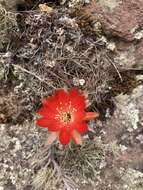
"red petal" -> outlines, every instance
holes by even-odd
[[[88,130],[88,125],[84,122],[80,123],[76,125],[75,124],[75,128],[79,133],[83,134],[81,133],[86,133]]]
[[[84,120],[90,120],[94,119],[100,115],[96,112],[87,112],[84,118]]]
[[[84,96],[77,96],[70,98],[70,99],[72,106],[73,107],[78,110],[84,110],[86,107],[86,100]]]
[[[37,112],[37,114],[41,115],[42,116],[43,116],[48,119],[52,119],[54,121],[58,119],[55,119],[55,118],[58,113],[58,112],[55,107],[55,110],[53,111],[47,107],[45,106],[41,107]]]
[[[47,118],[41,118],[37,120],[36,124],[41,127],[48,128],[49,131],[56,131],[60,129],[60,125],[59,127],[58,123],[55,122],[55,123],[50,122]]]
[[[61,130],[63,131],[60,132],[59,139],[61,143],[61,144],[66,145],[69,143],[71,137],[70,133],[69,133],[66,131]]]
[[[72,88],[69,92],[69,98],[71,102],[73,107],[79,110],[80,109],[85,109],[86,99],[84,95],[85,94],[81,94],[78,89],[74,88]]]
[[[82,138],[79,132],[75,130],[73,130],[72,135],[72,137],[75,143],[79,145],[82,145]]]
[[[69,91],[69,97],[72,98],[78,96],[79,96],[79,92],[78,89],[74,88],[71,88]]]
[[[77,122],[82,121],[85,116],[85,112],[84,110],[86,106],[86,103],[84,95],[80,95],[82,94],[80,93],[79,92],[76,88],[74,88],[70,90],[69,93],[71,105],[71,109],[74,109],[73,115],[74,117],[74,121]]]
[[[56,124],[52,125],[51,123],[48,127],[48,131],[54,132],[55,131],[59,131],[60,129],[60,125]]]
[[[47,116],[47,114],[49,111],[49,110],[46,106],[42,106],[37,112],[37,114],[41,115],[42,116]]]
[[[58,113],[54,113],[50,111],[49,112],[49,108],[48,110],[44,105],[37,113],[42,116],[44,116],[37,121],[38,123],[38,121],[40,122],[39,125],[41,125],[43,128],[46,124],[46,128],[48,127],[49,130],[53,131],[53,127],[51,126],[57,126],[54,128],[59,129],[60,127],[59,128],[60,124],[60,119],[57,117],[56,119],[56,114]],[[43,123],[44,121],[44,125]]]
[[[63,103],[67,103],[69,98],[68,95],[68,93],[64,90],[63,89],[55,91],[55,97],[58,101],[58,103],[62,102]]]
[[[56,107],[59,105],[56,98],[53,96],[52,96],[48,97],[48,98],[43,100],[42,103],[43,101],[43,106],[50,110],[54,112],[56,111]]]
[[[40,126],[41,127],[48,128],[48,126],[47,119],[43,118],[41,118],[36,121],[36,125]]]
[[[85,117],[85,111],[83,110],[79,111],[81,110],[78,110],[76,111],[72,114],[74,119],[74,121],[73,121],[75,124],[81,122],[82,122]]]

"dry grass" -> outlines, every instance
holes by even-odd
[[[105,160],[105,154],[108,150],[107,146],[106,146],[99,141],[97,139],[96,143],[95,141],[89,142],[91,141],[85,141],[85,143],[80,147],[76,145],[72,144],[68,147],[63,150],[64,149],[61,150],[57,144],[49,148],[44,148],[43,151],[40,151],[33,160],[33,169],[35,170],[35,174],[34,174],[32,183],[33,187],[34,190],[38,190],[38,189],[42,190],[51,189],[51,190],[58,189],[75,189],[79,185],[83,183],[89,183],[94,184],[95,181],[97,181],[99,167],[104,164]]]
[[[82,31],[74,18],[70,18],[69,12],[65,9],[54,10],[54,14],[50,15],[36,11],[21,13],[18,17],[19,35],[10,36],[12,41],[9,43],[8,50],[11,53],[9,59],[12,61],[6,65],[10,72],[6,73],[8,80],[3,80],[7,86],[9,86],[9,83],[12,79],[12,83],[11,87],[18,97],[22,102],[23,110],[27,111],[27,107],[32,114],[34,113],[40,98],[51,94],[54,89],[59,88],[69,88],[76,86],[82,90],[87,91],[89,95],[90,109],[95,110],[97,105],[104,101],[109,90],[108,87],[108,83],[112,78],[111,71],[115,70],[108,58],[108,52],[104,46],[97,38],[96,35],[86,34]],[[36,104],[35,106],[35,100],[38,100]]]
[[[14,31],[12,32],[14,33],[18,32],[16,31],[18,28],[16,20],[16,14],[8,11],[0,4],[0,50],[6,47],[6,44],[9,42],[8,33],[10,33],[10,31]]]

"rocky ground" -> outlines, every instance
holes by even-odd
[[[22,0],[12,1],[10,5],[7,1],[1,0],[0,13],[0,51],[0,134],[1,138],[0,147],[0,190],[52,190],[56,189],[79,190],[143,190],[143,121],[142,117],[143,113],[143,0],[109,0],[89,1],[81,0],[45,1],[40,1],[41,4],[46,2],[48,6],[46,11],[39,7],[39,1]],[[84,136],[84,143],[82,147],[76,146],[72,144],[64,149],[56,142],[51,148],[45,146],[47,130],[35,127],[36,111],[39,107],[42,98],[51,94],[52,90],[56,88],[69,88],[72,86],[76,86],[81,89],[87,91],[89,95],[89,106],[88,110],[97,111],[101,114],[98,120],[88,124],[93,131]]]

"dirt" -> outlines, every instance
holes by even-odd
[[[12,1],[12,6],[9,7],[6,1],[0,2],[2,6],[1,12],[3,12],[1,21],[7,21],[4,29],[5,33],[0,33],[0,134],[1,138],[0,147],[0,190],[52,190],[56,189],[63,190],[97,190],[143,190],[143,184],[143,78],[142,29],[143,25],[142,14],[142,0],[135,1],[137,2],[127,0],[123,1],[111,0],[108,3],[102,0],[92,2],[71,0],[69,1],[40,1],[40,3],[46,2],[48,6],[51,6],[53,11],[50,13],[40,12],[38,5],[39,1]],[[84,145],[80,147],[71,144],[69,147],[64,148],[56,142],[51,148],[45,147],[45,143],[47,135],[47,130],[39,128],[35,125],[36,117],[36,112],[40,106],[43,98],[51,95],[54,90],[58,88],[70,88],[74,86],[84,91],[88,92],[89,104],[88,111],[98,111],[100,115],[98,120],[89,123],[89,128],[93,129],[84,137]],[[12,14],[12,19],[7,17]]]

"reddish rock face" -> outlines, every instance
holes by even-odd
[[[92,18],[97,20],[97,19],[101,22],[103,27],[103,31],[109,36],[113,36],[121,38],[126,41],[132,41],[134,38],[134,32],[142,26],[143,26],[143,1],[141,0],[125,0],[118,3],[111,11],[109,8],[102,4],[96,3],[98,4],[93,3],[85,8],[86,13],[92,17]]]

